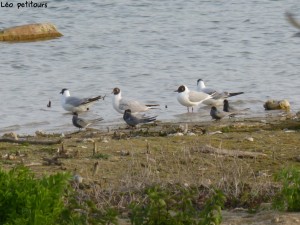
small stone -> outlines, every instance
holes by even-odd
[[[94,143],[95,141],[91,138],[86,138],[82,140],[84,141],[82,142],[86,143],[89,142],[90,143]]]
[[[105,136],[102,141],[104,143],[108,143],[109,142],[107,138]]]
[[[244,139],[251,142],[255,141],[254,140],[254,138],[252,137],[248,137]]]
[[[275,217],[270,221],[273,223],[280,223],[281,222],[279,217],[275,216],[277,217]]]
[[[210,132],[207,134],[211,135],[218,134],[222,134],[222,131],[213,131],[215,132]]]
[[[43,131],[38,130],[38,131],[35,132],[36,136],[46,137],[48,135]]]
[[[79,183],[79,184],[83,182],[83,178],[79,175],[78,176],[77,174],[73,176],[73,180],[77,183]]]
[[[130,152],[129,151],[121,150],[120,154],[122,155],[120,156],[129,156],[130,154]]]
[[[298,157],[297,155],[294,159],[296,160],[294,161],[300,162],[300,155]]]

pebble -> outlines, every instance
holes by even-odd
[[[92,143],[96,142],[91,138],[87,138],[83,139],[83,142],[86,143],[88,142]]]
[[[222,134],[222,131],[213,131],[215,132],[210,132],[207,134],[211,135],[218,134]]]
[[[252,137],[248,137],[244,139],[251,142],[255,141],[254,140],[254,138]]]
[[[73,180],[77,183],[82,183],[83,181],[83,177],[81,177],[81,176],[76,174],[76,175],[73,176]]]
[[[104,143],[108,143],[109,142],[107,138],[105,136],[102,141]]]
[[[178,132],[176,133],[167,135],[170,136],[184,136],[184,134],[180,132]]]

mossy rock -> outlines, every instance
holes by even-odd
[[[42,39],[46,39],[55,38],[63,36],[60,32],[58,32],[56,28],[53,24],[49,23],[38,23],[36,24],[31,24],[13,27],[0,30],[0,41],[33,41]]]
[[[269,101],[265,102],[264,106],[265,110],[283,110],[290,111],[290,102],[289,104],[288,100],[283,100],[279,101],[275,100],[267,100]]]

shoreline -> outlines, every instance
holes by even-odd
[[[39,177],[59,172],[68,172],[72,174],[78,174],[83,177],[83,182],[79,185],[82,192],[94,198],[92,190],[97,190],[104,195],[108,204],[122,208],[126,207],[126,201],[118,202],[110,201],[111,197],[105,194],[112,191],[117,198],[124,194],[133,192],[138,196],[146,187],[156,184],[164,186],[179,185],[187,188],[192,187],[201,187],[206,194],[212,187],[217,187],[224,191],[228,199],[225,207],[223,224],[248,224],[246,220],[251,221],[247,212],[254,208],[258,213],[253,216],[253,221],[259,220],[272,221],[282,218],[292,224],[296,217],[300,221],[300,216],[287,217],[288,213],[278,213],[270,208],[269,201],[278,187],[273,177],[280,169],[290,166],[300,167],[299,137],[300,123],[299,119],[288,115],[280,116],[230,120],[215,122],[188,123],[184,122],[172,123],[157,123],[144,125],[137,129],[130,129],[118,128],[102,131],[93,129],[77,132],[65,133],[63,137],[59,134],[38,133],[34,136],[23,136],[19,138],[24,143],[16,143],[0,142],[1,156],[0,162],[2,169],[8,170],[20,164],[27,166]],[[53,144],[34,143],[34,141],[53,141]],[[95,172],[95,164],[100,165]],[[264,218],[264,212],[269,216]],[[267,204],[267,209],[263,208]]]

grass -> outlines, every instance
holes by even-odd
[[[110,134],[98,132],[93,130],[73,134],[64,140],[64,148],[72,157],[58,159],[64,164],[60,166],[50,166],[42,165],[42,157],[52,158],[61,146],[57,145],[49,147],[38,145],[21,146],[10,143],[0,143],[0,156],[18,151],[27,153],[22,157],[18,156],[13,160],[2,159],[0,163],[4,169],[8,170],[20,164],[30,167],[38,176],[66,171],[79,173],[84,179],[83,184],[79,186],[77,199],[84,199],[89,198],[95,204],[96,208],[103,211],[108,207],[112,207],[123,213],[125,218],[129,218],[127,209],[129,204],[143,197],[144,190],[156,184],[163,188],[173,186],[197,188],[200,203],[205,200],[207,194],[213,189],[220,189],[226,197],[225,208],[243,207],[256,210],[262,202],[270,202],[280,188],[278,183],[274,182],[274,175],[288,165],[299,169],[300,165],[296,159],[299,155],[299,131],[291,132],[285,132],[282,128],[298,127],[298,121],[273,121],[269,123],[262,123],[250,121],[241,123],[226,123],[195,125],[189,123],[189,130],[195,133],[195,136],[168,136],[168,134],[180,131],[179,124],[164,124],[156,127],[142,128],[142,130],[131,131],[119,129],[114,131]],[[238,150],[264,153],[268,157],[245,158],[231,157],[222,155],[203,153],[198,150],[208,145],[217,148],[232,150]],[[94,143],[86,142],[86,138],[92,138],[97,144],[97,154],[93,155]],[[224,133],[209,135],[210,132],[224,129]],[[99,167],[96,173],[93,173],[95,162],[99,162]],[[51,139],[51,134],[46,138]],[[31,163],[41,163],[36,165]],[[249,137],[254,139],[250,141]]]

